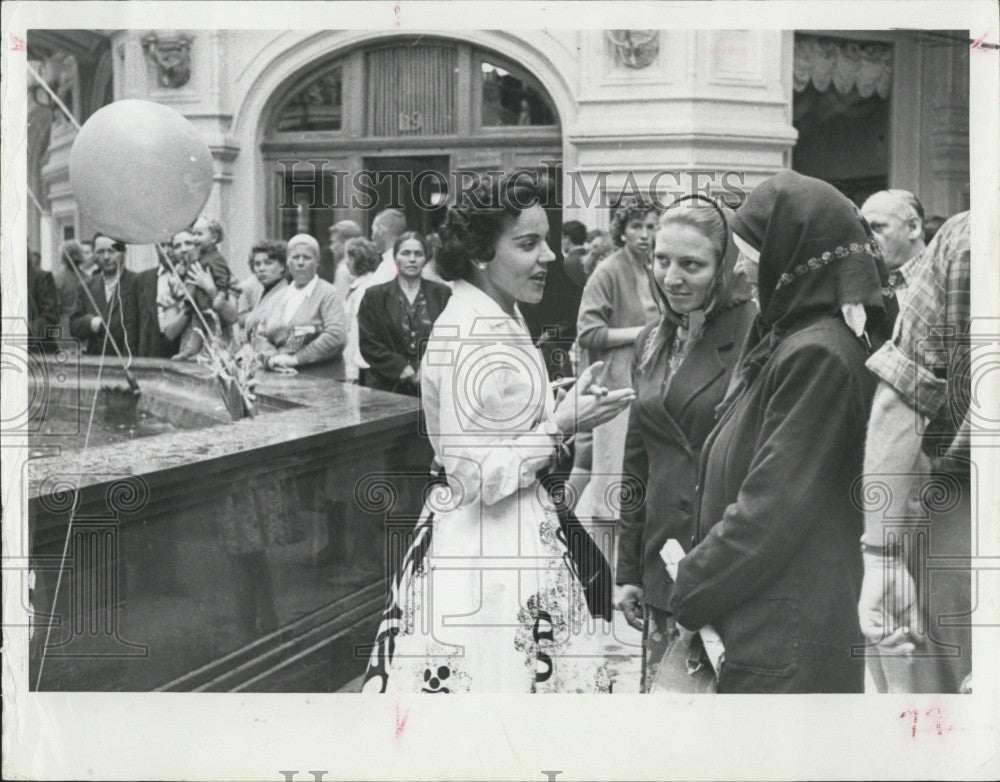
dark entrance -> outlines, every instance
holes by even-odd
[[[363,170],[370,174],[373,187],[377,194],[376,202],[367,212],[367,229],[370,236],[372,221],[377,214],[387,208],[401,209],[406,216],[408,230],[417,231],[425,235],[435,231],[444,218],[448,199],[449,165],[449,155],[434,155],[430,156],[384,157],[364,157]]]

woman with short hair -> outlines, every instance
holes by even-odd
[[[627,387],[631,384],[632,356],[636,339],[645,327],[659,319],[660,311],[649,282],[649,265],[658,216],[662,210],[657,203],[630,196],[614,209],[609,231],[612,239],[619,249],[603,260],[588,278],[581,301],[577,323],[577,342],[588,354],[590,361],[604,361],[601,383],[611,389]],[[611,526],[615,523],[620,511],[621,476],[628,416],[624,414],[593,431],[590,480],[577,507],[583,519],[596,519],[594,531],[599,533],[605,553],[610,557]]]
[[[358,315],[362,299],[369,287],[377,283],[374,274],[383,259],[375,243],[362,237],[354,237],[344,244],[345,260],[353,279],[349,286],[345,302],[345,314],[347,322],[347,340],[344,353],[345,367],[345,378],[348,382],[357,383],[362,381],[361,375],[369,367],[361,354]]]
[[[254,348],[267,369],[282,372],[296,371],[300,368],[327,368],[340,356],[345,344],[346,330],[343,302],[332,285],[316,275],[321,252],[318,242],[308,234],[298,234],[287,242],[287,265],[291,283],[278,293],[263,319],[255,324]]]
[[[261,323],[267,321],[274,302],[280,300],[283,292],[289,283],[287,264],[287,249],[284,242],[275,240],[263,240],[256,243],[251,250],[249,261],[251,276],[241,283],[240,316],[248,342],[252,339]]]
[[[449,286],[423,279],[422,272],[427,260],[427,244],[423,236],[416,232],[406,232],[397,239],[392,249],[397,268],[396,279],[367,288],[358,311],[359,345],[362,356],[369,366],[365,374],[365,385],[377,389],[416,396],[419,388],[420,376],[419,368],[433,324],[444,308],[451,293]]]
[[[611,681],[598,636],[589,630],[592,614],[610,620],[610,600],[603,600],[605,582],[589,557],[573,558],[582,548],[592,554],[594,549],[552,504],[544,475],[565,437],[587,430],[624,410],[633,398],[630,388],[610,392],[591,383],[600,365],[588,368],[564,400],[555,406],[541,354],[533,343],[518,304],[540,302],[553,253],[548,244],[548,220],[542,204],[546,192],[521,177],[489,182],[450,209],[441,233],[440,271],[453,283],[452,295],[437,321],[420,369],[422,401],[428,435],[442,469],[414,532],[413,542],[391,584],[390,600],[377,635],[363,689],[380,692],[610,692]]]

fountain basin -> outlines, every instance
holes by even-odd
[[[390,558],[403,546],[418,509],[431,450],[419,433],[417,400],[319,377],[264,375],[258,387],[260,415],[232,423],[215,381],[203,366],[137,359],[132,368],[140,386],[139,424],[124,431],[98,406],[93,417],[114,427],[106,439],[85,440],[91,405],[101,385],[125,386],[123,373],[105,364],[98,382],[96,360],[80,357],[78,380],[55,389],[43,382],[34,392],[46,391],[28,438],[29,529],[35,581],[32,602],[38,615],[32,642],[32,686],[44,690],[190,690],[332,691],[364,671],[365,655],[359,647],[373,638]],[[388,498],[369,489],[388,480],[394,487]]]

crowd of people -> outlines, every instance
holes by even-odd
[[[286,241],[265,239],[253,244],[248,261],[251,274],[239,281],[219,248],[225,234],[219,221],[203,217],[162,246],[159,266],[138,273],[125,268],[125,244],[98,232],[90,242],[65,241],[60,248],[60,269],[55,275],[42,270],[38,252],[29,253],[30,333],[42,349],[52,344],[55,327],[81,341],[87,354],[193,360],[202,352],[209,334],[228,349],[250,344],[263,369],[287,374],[303,371],[334,376],[378,388],[416,396],[422,348],[451,291],[432,267],[434,238],[407,231],[404,213],[390,209],[377,214],[368,240],[357,223],[346,219],[331,226],[327,253],[310,234],[299,234]]]
[[[953,557],[969,556],[968,378],[958,373],[968,331],[969,269],[968,212],[954,216],[930,236],[919,200],[903,190],[877,192],[859,208],[829,184],[788,171],[763,182],[735,212],[705,198],[682,199],[669,207],[628,199],[613,211],[607,256],[603,237],[574,222],[563,225],[564,269],[583,286],[576,331],[579,374],[571,388],[548,394],[551,373],[530,340],[519,306],[538,303],[552,260],[540,197],[516,183],[499,185],[452,208],[442,229],[444,273],[453,288],[428,349],[452,360],[426,362],[420,367],[424,409],[437,460],[434,480],[450,488],[451,506],[427,504],[394,581],[366,673],[366,691],[610,691],[614,681],[585,621],[607,617],[600,600],[611,601],[644,637],[643,691],[697,690],[691,672],[712,671],[709,689],[729,693],[863,692],[867,685],[883,692],[959,692],[971,689],[970,628],[938,619],[965,615],[971,606],[969,572],[930,573],[924,548],[891,520],[933,518],[929,547]],[[593,533],[612,525],[617,544],[595,546],[615,564],[603,571],[573,543],[573,516]],[[434,566],[439,557],[524,558],[525,570],[461,569]],[[892,510],[870,503],[866,480],[880,486],[892,480]],[[929,511],[924,486],[949,484],[954,498]],[[933,353],[921,347],[937,328],[953,324],[949,343]],[[570,441],[575,459],[556,496],[549,493]],[[708,631],[722,643],[722,658],[708,655]],[[672,541],[682,552],[672,572],[665,560]],[[493,357],[480,366],[482,343],[490,344]]]
[[[197,357],[207,336],[252,346],[265,370],[286,373],[343,367],[341,378],[377,389],[420,397],[435,461],[432,481],[450,489],[450,502],[426,505],[393,585],[366,674],[365,689],[416,691],[611,691],[614,677],[598,647],[592,620],[609,620],[611,604],[643,635],[643,691],[670,690],[679,680],[676,666],[712,666],[718,692],[862,692],[866,673],[882,692],[958,692],[971,688],[970,628],[935,621],[969,612],[969,573],[928,574],[917,547],[885,520],[928,516],[920,486],[943,475],[959,496],[933,515],[930,548],[952,557],[969,556],[968,378],[956,374],[969,338],[969,212],[932,226],[914,193],[882,190],[857,207],[829,183],[785,171],[760,184],[735,212],[704,196],[683,198],[668,207],[631,197],[614,207],[606,233],[571,220],[562,225],[562,269],[581,289],[570,380],[555,379],[520,309],[541,302],[554,254],[542,189],[526,179],[492,179],[451,207],[435,235],[409,231],[404,213],[387,209],[374,218],[370,238],[351,220],[332,225],[326,254],[312,235],[257,242],[250,252],[251,277],[239,282],[219,250],[223,228],[206,217],[174,236],[158,267],[136,274],[124,268],[122,243],[98,233],[90,244],[64,242],[57,279],[28,259],[33,334],[60,323],[94,354],[109,353],[111,341],[125,354],[182,360]],[[434,568],[440,556],[522,562],[524,568]],[[891,482],[893,512],[865,504],[864,479]],[[703,628],[717,634],[725,650],[722,665],[707,658]],[[671,574],[663,556],[673,540],[684,552]],[[926,341],[945,325],[945,344],[928,351]],[[460,628],[446,619],[476,617]],[[580,540],[594,544],[582,558]]]

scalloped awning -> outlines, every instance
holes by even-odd
[[[837,92],[845,94],[856,88],[862,99],[877,94],[882,98],[888,98],[891,91],[892,73],[892,44],[877,42],[865,42],[797,34],[794,49],[793,84],[795,92],[803,92],[810,83],[819,91],[825,92],[833,85]]]

